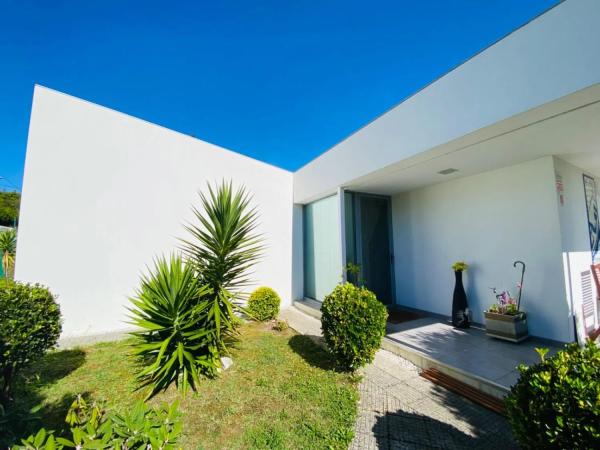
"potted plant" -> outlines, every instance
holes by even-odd
[[[513,342],[520,342],[528,337],[528,330],[526,313],[520,310],[520,302],[522,293],[523,279],[525,268],[525,264],[520,261],[516,261],[513,266],[522,265],[521,282],[516,285],[519,291],[517,299],[513,298],[508,290],[498,293],[496,288],[491,288],[496,297],[496,303],[492,304],[488,310],[484,312],[486,324],[486,333],[488,336]]]

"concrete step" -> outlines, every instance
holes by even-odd
[[[306,314],[312,317],[321,320],[321,312],[320,310],[321,306],[321,302],[307,298],[297,300],[293,302],[293,306],[297,309]]]
[[[503,399],[509,392],[509,389],[495,382],[481,377],[463,370],[458,367],[452,366],[442,362],[424,353],[409,347],[403,345],[387,337],[383,338],[381,348],[397,355],[411,362],[421,369],[425,370],[432,368],[437,370],[476,389],[499,399]]]
[[[297,332],[304,335],[317,337],[321,337],[321,323],[319,319],[305,313],[298,308],[292,306],[280,311],[279,318],[288,322],[289,326]]]

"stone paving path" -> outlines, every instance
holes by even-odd
[[[516,448],[509,426],[504,418],[420,377],[416,366],[404,359],[384,350],[379,350],[373,363],[362,371],[363,378],[359,386],[360,401],[354,439],[350,447],[352,450],[359,449],[491,449],[505,450]],[[320,321],[291,308],[282,312],[281,316],[295,329],[302,334],[320,336]]]
[[[350,449],[506,449],[515,448],[510,428],[504,418],[432,383],[419,376],[418,369],[409,362],[393,354],[382,350],[377,353],[375,361],[363,371],[363,379],[359,386],[360,400],[358,420],[355,429],[355,438]]]

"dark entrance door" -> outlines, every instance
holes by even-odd
[[[360,275],[366,287],[375,293],[378,299],[386,305],[394,304],[393,291],[393,276],[391,228],[391,209],[389,197],[357,193],[351,193],[353,200],[352,204],[353,210],[350,218],[347,213],[347,218],[353,221],[354,227],[347,227],[347,232],[351,229],[354,234],[355,253],[347,251],[347,255],[354,253],[354,261],[360,265],[361,271]]]

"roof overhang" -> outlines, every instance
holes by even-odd
[[[599,128],[598,103],[600,99],[600,2],[596,0],[567,0],[511,34],[420,91],[294,173],[294,202],[306,203],[335,192],[342,187],[385,193],[398,192],[460,176],[465,176],[549,155],[557,155],[593,173],[599,173],[598,153],[599,137],[595,128]],[[436,172],[454,166],[460,171],[443,178]]]
[[[389,195],[524,162],[552,155],[557,156],[591,174],[600,176],[600,84],[585,90],[468,135],[464,137],[401,161],[344,184],[345,189]],[[457,169],[449,174],[439,174],[448,169]]]

